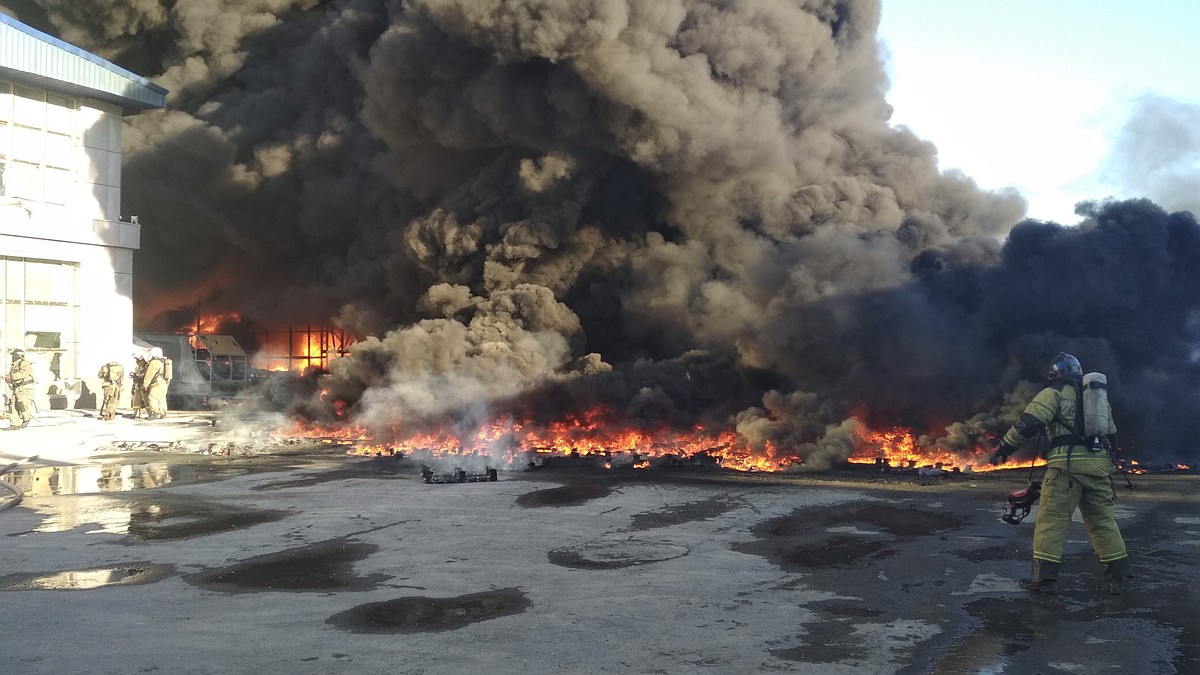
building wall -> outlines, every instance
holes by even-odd
[[[0,80],[0,277],[0,361],[7,373],[12,348],[22,346],[38,368],[38,408],[96,407],[99,402],[97,371],[108,360],[128,361],[132,343],[133,252],[140,246],[140,225],[120,221],[122,111],[119,107],[90,99],[63,96],[47,90]]]

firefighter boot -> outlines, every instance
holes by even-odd
[[[1108,593],[1112,595],[1121,595],[1123,591],[1123,586],[1124,578],[1133,578],[1131,565],[1128,556],[1114,561],[1105,565],[1104,576]]]
[[[1059,563],[1055,563],[1041,560],[1034,558],[1032,564],[1031,578],[1021,579],[1019,583],[1020,587],[1031,592],[1050,593],[1056,592]]]

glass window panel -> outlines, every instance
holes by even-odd
[[[49,302],[65,304],[70,301],[70,267],[53,263],[29,262],[26,265],[26,300],[32,302]]]
[[[72,166],[72,142],[69,136],[58,134],[47,133],[45,137],[45,165],[63,168],[68,168]]]
[[[70,170],[51,168],[46,168],[44,172],[45,183],[43,200],[47,203],[65,205],[71,193],[73,180]]]
[[[6,261],[5,272],[5,289],[6,293],[5,298],[11,301],[22,302],[24,293],[24,266],[22,262],[17,260]]]
[[[11,121],[12,100],[11,83],[0,81],[0,121]]]
[[[36,200],[40,201],[43,197],[41,173],[37,166],[26,162],[12,161],[7,164],[5,170],[5,191],[7,196],[18,198]]]
[[[12,157],[17,160],[22,160],[38,164],[42,163],[45,153],[45,135],[40,130],[18,125],[13,128],[12,141]]]
[[[5,322],[4,333],[8,348],[19,346],[16,336],[23,335],[23,306],[18,302],[9,301],[7,305],[4,318]]]
[[[18,86],[14,87],[13,121],[17,124],[22,124],[40,129],[44,127],[45,117],[45,105],[42,94],[39,90]]]
[[[75,102],[69,99],[51,94],[47,94],[46,107],[46,129],[51,132],[70,135],[73,131],[72,116]]]
[[[58,335],[66,333],[71,326],[71,307],[51,305],[25,305],[25,333],[39,337],[53,334],[55,340],[59,340]],[[27,346],[36,347],[36,341],[31,341],[35,343]]]
[[[62,348],[62,338],[60,332],[35,331],[28,331],[26,337],[26,344],[35,349],[45,350],[58,349]]]

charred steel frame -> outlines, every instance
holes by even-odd
[[[318,367],[323,370],[327,369],[331,355],[342,356],[348,354],[350,343],[354,340],[345,333],[333,329],[307,324],[300,329],[289,323],[285,329],[257,329],[252,331],[260,346],[255,356],[269,367],[281,361],[286,362],[287,370],[296,370],[298,364]],[[307,346],[311,346],[314,334],[317,338],[318,350],[315,354],[305,354],[300,351]],[[286,335],[287,353],[272,352],[276,345],[283,342],[281,335]]]

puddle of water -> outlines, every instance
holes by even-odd
[[[105,495],[77,495],[65,500],[55,498],[25,500],[21,505],[47,517],[33,532],[46,533],[69,531],[88,526],[86,533],[127,535],[131,541],[155,541],[180,539],[226,531],[281,519],[288,514],[282,511],[254,510],[157,492],[146,492],[144,497],[124,492],[121,497]]]
[[[525,594],[515,587],[448,598],[406,597],[380,602],[368,603],[331,616],[326,622],[341,629],[357,633],[409,633],[453,630],[473,623],[524,612],[531,604]]]
[[[276,590],[295,591],[367,590],[390,578],[386,575],[355,576],[352,563],[363,559],[378,550],[378,546],[339,539],[253,558],[232,566],[199,574],[187,579],[192,583],[212,590],[237,591]]]
[[[26,497],[34,497],[115,492],[123,492],[161,487],[171,484],[189,483],[244,474],[247,470],[242,468],[175,465],[158,462],[151,463],[83,465],[40,467],[10,471],[5,477]]]
[[[143,563],[133,563],[119,566],[63,571],[41,574],[19,574],[0,577],[0,590],[7,591],[36,590],[87,590],[110,586],[143,584],[155,582],[170,575],[173,570],[172,566]]]

